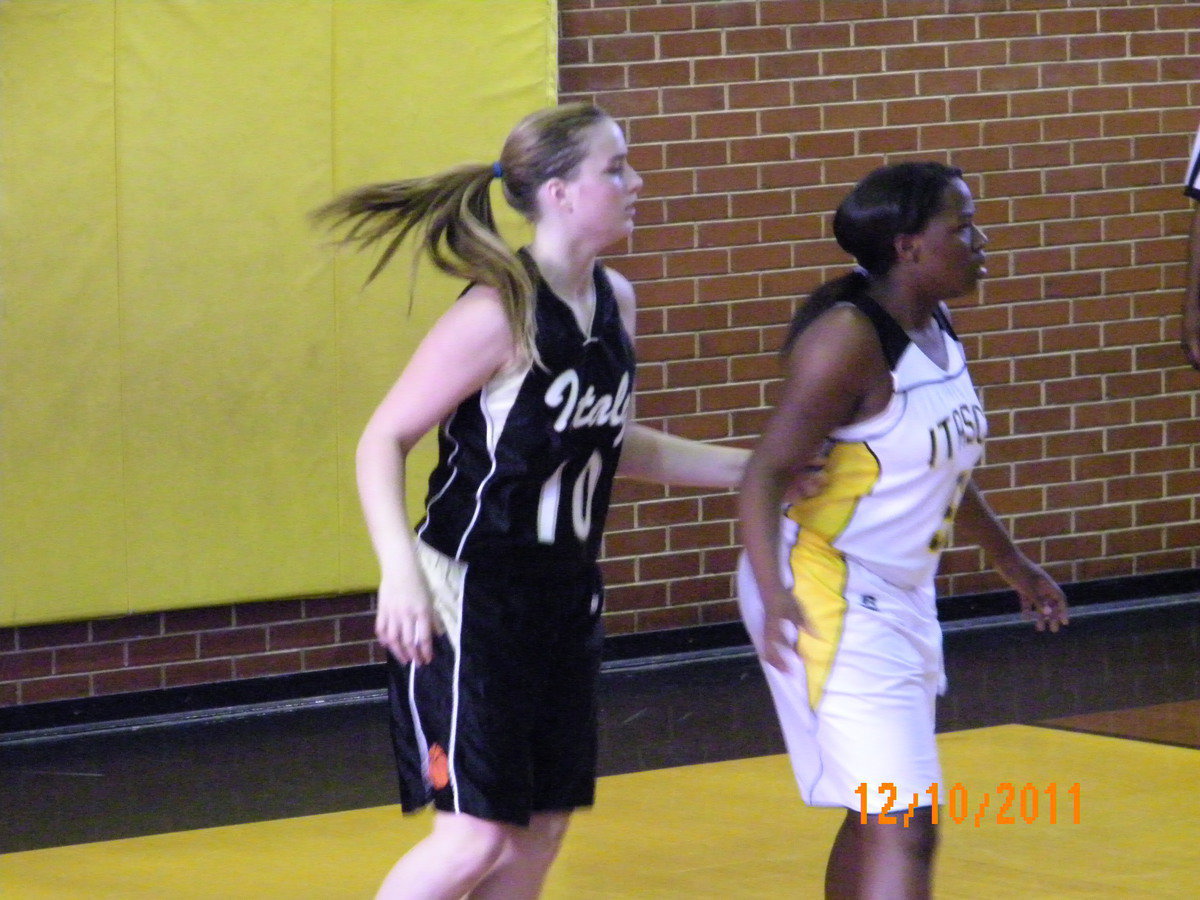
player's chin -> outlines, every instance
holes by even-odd
[[[606,246],[623,241],[630,237],[634,230],[634,224],[631,219],[627,219],[613,228],[610,232],[605,243]]]

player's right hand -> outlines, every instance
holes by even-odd
[[[435,627],[433,605],[425,585],[418,579],[417,584],[401,584],[384,579],[379,588],[375,628],[377,639],[400,663],[428,664],[433,658],[433,638]]]
[[[800,631],[813,633],[795,596],[789,590],[769,601],[764,601],[765,618],[762,651],[762,659],[777,670],[787,672],[799,658],[798,640]]]

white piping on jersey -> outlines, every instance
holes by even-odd
[[[1190,196],[1195,197],[1200,196],[1200,132],[1198,132],[1193,147],[1188,172],[1188,176],[1184,191]]]
[[[424,730],[421,723],[420,711],[415,699],[415,678],[417,666],[410,664],[408,682],[408,700],[411,716],[416,732],[416,741],[419,753],[422,776],[427,785],[431,785],[430,772],[429,749]]]
[[[565,460],[550,478],[543,484],[540,495],[537,522],[537,533],[539,541],[546,544],[553,544],[555,535],[561,490],[561,476],[566,464]]]
[[[455,761],[457,745],[457,733],[460,693],[461,664],[463,653],[461,638],[462,630],[462,622],[466,615],[465,596],[466,579],[469,575],[469,566],[465,566],[461,583],[458,604],[460,610],[457,629],[453,643],[456,649],[452,685],[452,704],[449,741],[447,752],[447,770],[454,800],[455,813],[461,813],[460,799]]]
[[[451,427],[457,413],[457,409],[446,421],[442,429],[447,438],[454,446],[447,459],[447,463],[451,469],[451,473],[442,488],[426,502],[426,513],[424,522],[417,532],[417,537],[420,538],[428,527],[432,514],[433,507],[438,499],[447,491],[457,476],[458,470],[454,466],[454,461],[460,451],[461,446],[451,431]]]
[[[839,427],[830,432],[830,439],[845,442],[864,442],[888,433],[900,422],[907,406],[907,392],[900,389],[893,374],[893,393],[884,409],[878,413],[864,420]]]
[[[490,463],[490,468],[487,474],[480,482],[475,494],[475,508],[462,536],[455,553],[455,558],[460,558],[471,533],[481,514],[483,493],[497,469],[498,463],[495,450],[507,419],[512,409],[530,367],[526,367],[498,376],[483,386],[479,394],[479,405],[486,427],[486,441]]]
[[[840,427],[831,432],[831,437],[838,440],[852,442],[863,442],[887,433],[900,421],[907,404],[908,395],[918,389],[945,384],[961,377],[967,372],[966,360],[957,342],[943,332],[947,346],[953,350],[951,361],[959,364],[952,370],[943,370],[926,357],[914,344],[910,344],[901,355],[901,360],[910,352],[918,354],[939,372],[938,376],[908,383],[901,388],[896,370],[891,372],[893,393],[884,409],[869,418]]]
[[[947,371],[935,378],[930,378],[910,383],[904,386],[901,391],[912,391],[923,387],[940,385],[956,379],[962,376],[968,370],[964,359],[962,364],[953,371]]]

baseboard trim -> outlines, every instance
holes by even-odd
[[[250,715],[318,705],[375,702],[385,693],[385,671],[382,663],[243,680],[0,708],[0,745],[69,735]],[[603,671],[619,672],[750,654],[749,639],[741,622],[727,622],[635,634],[611,636],[605,641]],[[1200,602],[1200,570],[1183,571],[1076,583],[1064,587],[1076,618]],[[1013,593],[1001,591],[946,598],[937,604],[947,634],[1022,625]]]
[[[290,703],[301,703],[373,690],[382,691],[386,684],[383,664],[374,664],[155,690],[134,692],[0,708],[0,744],[42,735],[60,736],[106,728],[117,722],[123,728],[152,723],[181,722],[222,710],[280,708]]]
[[[1200,596],[1200,570],[1180,570],[1169,572],[1091,580],[1063,585],[1063,589],[1072,608],[1081,608],[1132,601],[1153,602],[1159,599],[1176,598],[1182,596]],[[1013,613],[1019,604],[1013,591],[1002,590],[941,598],[938,602],[939,619],[944,623],[964,622]]]

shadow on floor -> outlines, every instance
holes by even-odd
[[[13,851],[392,804],[396,799],[385,704],[376,691],[280,711],[0,745],[0,853]],[[950,630],[946,637],[946,665],[951,688],[939,708],[939,730],[947,731],[1009,723],[1033,723],[1049,719],[1200,699],[1200,603],[1079,617],[1060,635],[1038,634],[1029,625]],[[745,651],[730,650],[719,656],[606,670],[601,683],[601,773],[606,775],[780,753],[784,749],[758,662]]]

